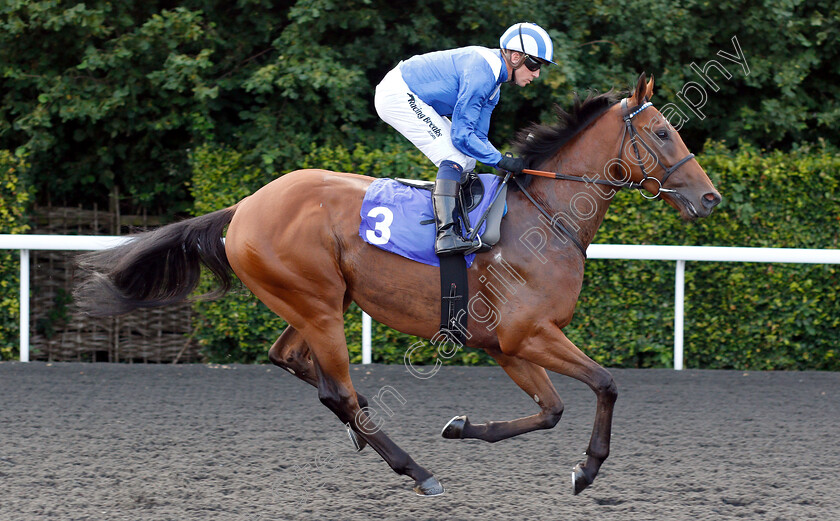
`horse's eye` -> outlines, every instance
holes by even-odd
[[[669,134],[667,130],[662,129],[656,131],[656,136],[664,140],[669,138]]]

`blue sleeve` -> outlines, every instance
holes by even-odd
[[[498,98],[496,98],[495,102],[492,101],[484,106],[481,112],[479,122],[476,128],[476,135],[482,140],[487,142],[491,146],[488,140],[488,136],[491,116],[492,112],[497,104]],[[496,163],[485,163],[492,165]]]
[[[499,100],[496,81],[485,62],[479,71],[473,71],[469,74],[462,75],[459,87],[458,97],[451,116],[452,122],[451,139],[456,149],[469,156],[487,165],[496,165],[501,158],[501,154],[489,141],[487,135],[489,131],[491,113]]]

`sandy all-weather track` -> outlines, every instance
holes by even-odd
[[[509,419],[533,413],[536,406],[497,368],[444,368],[428,381],[414,378],[401,366],[352,366],[356,387],[370,398],[382,391],[380,404],[372,406],[387,433],[443,482],[447,494],[432,498],[415,497],[410,479],[394,474],[370,448],[354,454],[338,420],[317,400],[316,390],[272,366],[147,365],[0,363],[0,520],[81,519],[126,520],[349,520],[540,519],[639,520],[758,519],[765,520],[840,519],[840,373],[765,373],[729,371],[612,370],[619,388],[611,455],[593,486],[576,497],[571,494],[570,471],[586,447],[594,415],[594,395],[581,383],[555,375],[551,376],[567,406],[559,426],[494,444],[440,438],[440,428],[455,414],[468,414],[473,422]]]

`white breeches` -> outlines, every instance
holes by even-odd
[[[451,140],[451,123],[449,119],[440,115],[429,105],[424,102],[410,90],[403,79],[398,65],[386,75],[376,88],[375,97],[375,107],[380,118],[397,130],[421,151],[438,167],[443,160],[450,160],[459,164],[465,172],[473,170],[477,161],[457,150]]]

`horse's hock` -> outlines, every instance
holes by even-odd
[[[79,251],[32,250],[31,255],[31,283],[30,343],[33,359],[52,361],[91,361],[157,363],[190,362],[200,359],[197,342],[190,338],[191,328],[191,307],[188,302],[162,308],[138,310],[119,317],[94,318],[73,312],[72,297],[73,282],[72,278],[73,260]],[[133,227],[144,229],[159,224],[159,219],[146,216],[124,216],[95,209],[56,207],[42,207],[34,210],[35,222],[32,233],[55,235],[118,235]]]

